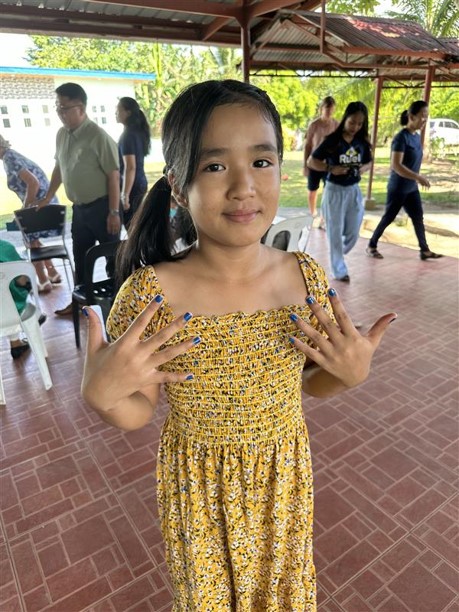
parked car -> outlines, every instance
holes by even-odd
[[[430,119],[430,139],[443,139],[445,146],[453,145],[459,146],[459,123],[452,119],[440,118],[438,119]]]

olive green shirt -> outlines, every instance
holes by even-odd
[[[119,169],[119,158],[117,144],[106,132],[87,117],[77,129],[70,131],[63,127],[58,131],[56,139],[56,153],[55,158],[60,170],[62,181],[68,198],[75,204],[87,204],[101,197],[108,195],[108,185],[107,174]]]

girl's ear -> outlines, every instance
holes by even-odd
[[[172,196],[178,205],[182,207],[187,208],[188,206],[188,202],[187,198],[180,193],[177,188],[174,174],[170,170],[166,176],[171,187]]]

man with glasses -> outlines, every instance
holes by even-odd
[[[119,159],[117,145],[113,139],[94,122],[89,119],[86,113],[87,97],[86,93],[80,85],[73,83],[65,83],[56,89],[56,110],[63,126],[57,133],[56,142],[55,166],[53,170],[47,195],[39,202],[39,207],[46,205],[53,197],[59,186],[63,183],[67,196],[73,203],[72,235],[75,270],[75,284],[84,284],[84,261],[87,250],[95,244],[119,240],[121,227],[120,204]],[[64,308],[54,312],[59,315],[71,315],[72,309],[70,304]],[[109,267],[113,267],[113,262],[108,262]]]

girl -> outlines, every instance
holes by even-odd
[[[136,100],[130,97],[122,97],[119,101],[116,111],[116,120],[124,125],[124,130],[118,142],[120,161],[120,174],[122,178],[121,193],[121,200],[123,208],[123,216],[124,226],[128,229],[132,219],[147,190],[147,181],[144,169],[144,158],[150,151],[151,143],[149,126],[145,116]]]
[[[34,162],[12,149],[10,143],[0,135],[0,159],[2,160],[7,179],[8,188],[16,194],[25,207],[32,206],[45,195],[48,189],[49,182],[43,170]],[[40,293],[47,293],[51,291],[54,284],[60,284],[62,279],[60,275],[54,266],[52,260],[33,262],[38,280],[38,289]],[[48,231],[28,234],[28,240],[32,248],[42,246],[39,239],[56,235],[52,229]],[[57,197],[53,197],[48,204],[59,204]]]
[[[350,279],[344,257],[356,244],[364,212],[362,195],[359,184],[362,172],[369,169],[371,161],[371,149],[368,137],[368,114],[366,106],[361,102],[352,102],[347,107],[341,122],[335,131],[327,137],[308,159],[308,166],[314,170],[327,172],[325,187],[322,200],[322,207],[329,245],[330,261],[333,275],[338,281],[349,282]]]
[[[369,242],[366,252],[370,257],[382,259],[383,255],[377,250],[378,241],[386,229],[395,219],[402,206],[411,219],[419,244],[421,260],[442,258],[442,255],[430,251],[426,239],[423,218],[423,209],[418,184],[430,188],[430,181],[419,172],[421,166],[423,154],[421,139],[418,132],[424,128],[428,118],[428,104],[423,101],[417,101],[412,103],[408,110],[403,111],[400,118],[400,124],[405,127],[393,138],[391,149],[391,171],[388,184],[385,212],[374,232]]]
[[[365,338],[355,330],[334,289],[329,289],[322,269],[310,256],[269,248],[259,242],[275,216],[278,204],[283,143],[279,115],[267,95],[254,86],[229,79],[192,85],[175,100],[163,121],[162,138],[167,174],[154,187],[155,203],[146,201],[135,218],[122,257],[121,273],[135,272],[123,283],[107,324],[113,343],[105,343],[97,317],[89,308],[89,336],[82,392],[85,399],[104,420],[129,431],[150,422],[157,405],[161,386],[164,382],[171,409],[162,432],[158,460],[158,497],[162,529],[175,596],[175,611],[261,612],[265,610],[303,612],[316,610],[315,574],[312,555],[312,476],[308,437],[302,414],[301,389],[312,396],[328,397],[361,383],[368,375],[371,359],[394,313],[380,318]],[[199,239],[186,251],[174,256],[169,229],[170,194],[192,217]]]

